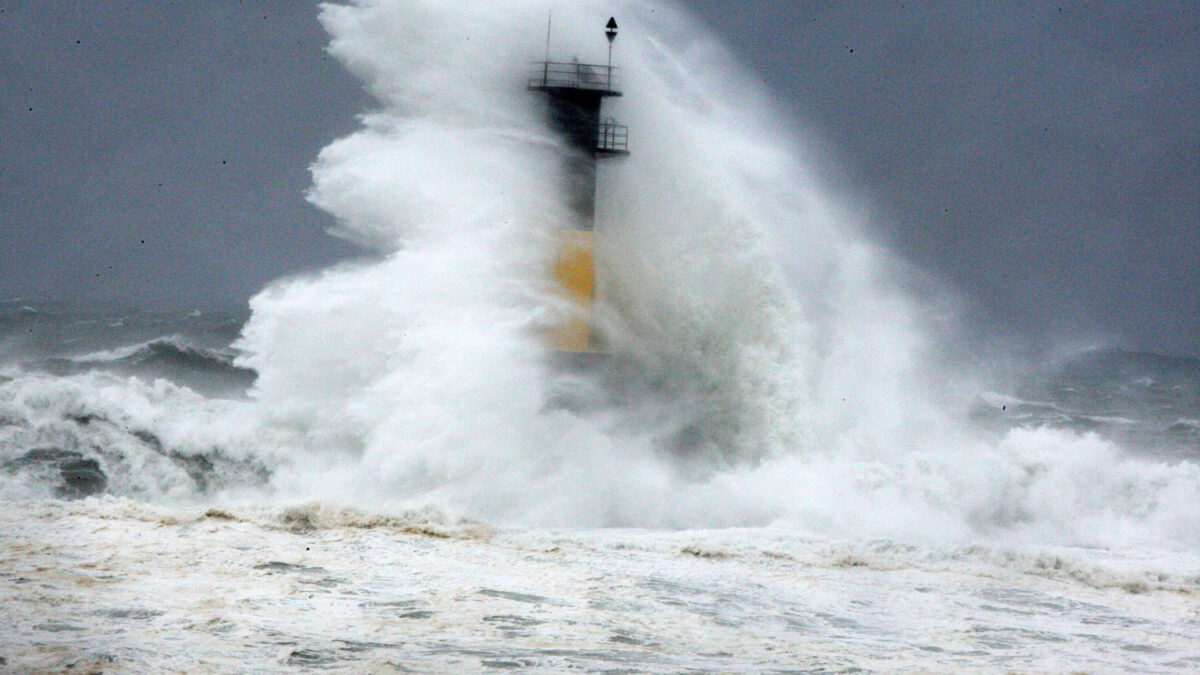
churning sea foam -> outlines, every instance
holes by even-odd
[[[335,234],[373,249],[374,257],[305,277],[281,280],[254,297],[238,363],[259,373],[253,394],[262,424],[287,431],[289,457],[275,468],[271,486],[285,499],[320,499],[373,508],[429,504],[506,525],[711,527],[780,524],[826,534],[941,540],[989,537],[1074,544],[1200,544],[1200,468],[1132,459],[1102,438],[1046,429],[1019,429],[995,438],[973,431],[962,417],[961,374],[937,361],[945,338],[932,328],[933,307],[904,291],[906,271],[868,238],[803,158],[803,144],[754,81],[705,29],[672,4],[444,0],[366,1],[322,5],[321,20],[333,38],[329,48],[376,98],[357,131],[326,146],[313,167],[312,203],[337,217]],[[614,357],[596,372],[563,374],[548,360],[539,332],[566,311],[547,282],[554,231],[571,216],[555,170],[568,148],[546,128],[543,101],[525,87],[529,65],[543,56],[546,19],[553,12],[551,59],[604,63],[602,27],[610,14],[622,24],[614,53],[625,95],[605,109],[631,128],[631,157],[605,161],[600,172],[597,259],[604,300],[596,315]],[[568,384],[594,392],[588,406],[548,406],[548,393]]]

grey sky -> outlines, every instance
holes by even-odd
[[[1200,354],[1200,84],[1200,3],[1190,2],[716,2],[693,0],[688,3],[726,38],[747,64],[824,139],[843,184],[872,203],[875,229],[903,256],[935,272],[979,301],[987,312],[1021,330],[1050,338],[1109,336],[1130,347]]]
[[[851,196],[871,202],[874,231],[901,255],[941,276],[974,299],[995,319],[1032,336],[1109,335],[1125,346],[1200,356],[1200,3],[743,2],[687,1],[823,144],[830,174]],[[354,115],[367,104],[356,83],[320,50],[325,42],[313,5],[292,0],[243,2],[0,2],[0,297],[187,307],[238,304],[272,278],[356,255],[355,249],[322,233],[329,219],[303,201],[308,166],[321,146],[354,127]]]
[[[0,137],[4,138],[0,200],[0,296],[175,307],[241,304],[272,278],[355,254],[355,249],[324,234],[329,219],[302,200],[309,181],[307,167],[323,144],[352,129],[366,99],[343,69],[321,50],[327,38],[316,20],[315,4],[255,0],[251,2],[0,2],[0,76],[3,86]]]

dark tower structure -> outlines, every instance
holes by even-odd
[[[578,312],[551,332],[550,348],[564,352],[602,352],[588,316],[596,294],[595,271],[592,252],[595,223],[597,161],[603,158],[628,154],[628,128],[602,116],[602,104],[605,98],[621,96],[615,70],[611,64],[612,45],[617,33],[617,22],[611,17],[605,29],[610,48],[608,65],[545,61],[537,64],[528,88],[542,92],[547,96],[550,124],[567,141],[570,151],[562,167],[562,175],[575,221],[564,230],[555,266],[555,275],[565,296],[575,304]]]

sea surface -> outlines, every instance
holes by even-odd
[[[6,616],[0,660],[7,672],[478,672],[850,672],[877,671],[998,672],[1189,672],[1200,668],[1200,554],[1193,545],[1097,547],[980,540],[956,543],[843,537],[782,524],[714,529],[504,527],[432,507],[363,509],[334,501],[292,501],[272,494],[270,461],[215,446],[204,453],[135,422],[167,411],[121,411],[121,405],[180,407],[169,414],[186,419],[192,406],[249,405],[254,373],[233,363],[241,316],[197,313],[86,313],[6,303],[0,316],[5,365],[0,387],[0,538],[0,610]],[[971,412],[985,434],[1048,426],[1108,438],[1132,452],[1151,441],[1158,461],[1185,463],[1200,457],[1197,361],[1109,350],[1081,355],[1033,379],[1019,395],[985,392]],[[153,481],[122,474],[155,473]]]

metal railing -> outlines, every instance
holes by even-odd
[[[599,124],[595,151],[603,153],[628,154],[628,127],[624,125],[618,125],[609,119]]]
[[[528,87],[533,88],[570,88],[603,91],[615,91],[619,83],[615,67],[574,62],[569,63],[545,61],[536,63],[530,77]]]

